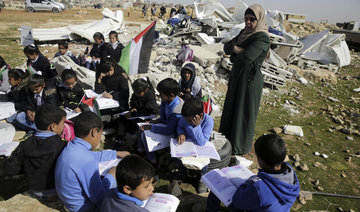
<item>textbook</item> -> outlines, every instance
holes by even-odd
[[[191,141],[190,140],[186,140],[183,144],[179,145],[176,139],[171,139],[170,146],[171,152],[171,156],[174,157],[205,157],[212,158],[219,161],[220,157],[218,153],[215,148],[214,144],[211,142],[206,142],[205,145],[201,146],[195,144]]]
[[[233,196],[240,185],[244,183],[247,179],[255,174],[246,167],[241,165],[231,167],[227,167],[220,170],[218,169],[213,170],[202,176],[201,180],[220,200],[225,206],[229,206],[231,204]]]
[[[147,209],[151,212],[176,212],[176,210],[180,202],[180,200],[176,197],[170,194],[160,193],[155,193],[147,200],[146,200],[142,206],[143,207]]]
[[[68,120],[72,118],[77,117],[79,115],[80,115],[81,112],[78,113],[71,109],[66,107],[67,108],[63,108],[63,109],[66,113],[66,119]]]
[[[103,94],[98,94],[94,91],[90,89],[85,89],[87,90],[84,90],[86,97],[91,98],[96,97],[96,102],[98,103],[99,109],[100,110],[106,109],[115,108],[119,107],[119,102],[113,99],[107,98],[105,98],[101,95]]]
[[[170,143],[170,141],[173,136],[169,135],[170,136],[154,133],[150,130],[145,130],[144,132],[146,140],[147,145],[149,152],[157,151],[158,150],[169,147]],[[158,123],[157,125],[159,125]]]
[[[0,116],[0,120],[3,119],[7,118],[13,115],[14,114],[16,114],[15,106],[13,102],[0,102],[0,109],[1,107]]]
[[[100,176],[105,176],[109,170],[111,168],[118,165],[118,163],[122,160],[120,159],[115,159],[113,160],[100,162],[99,165],[99,170]]]
[[[19,142],[11,141],[13,142],[7,142],[0,145],[0,156],[4,156],[9,157],[14,150],[16,149],[19,144]]]

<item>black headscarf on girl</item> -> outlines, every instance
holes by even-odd
[[[196,72],[195,67],[192,63],[187,63],[181,70],[181,90],[184,94],[186,92],[183,92],[187,89],[191,89],[196,76]],[[185,70],[189,70],[191,72],[191,76],[189,80],[187,81],[186,82],[185,75]]]

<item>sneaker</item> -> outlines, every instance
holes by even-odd
[[[169,193],[177,197],[181,196],[182,195],[182,191],[180,186],[182,182],[180,180],[176,180],[174,179],[168,187],[168,193]]]

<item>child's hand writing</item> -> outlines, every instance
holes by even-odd
[[[178,145],[179,143],[180,145],[184,143],[186,138],[184,134],[180,134],[177,138]]]
[[[81,111],[81,109],[77,107],[78,108],[76,108],[73,110],[77,113],[80,113]]]
[[[102,97],[107,98],[113,99],[113,97],[110,93],[104,92],[102,95]]]

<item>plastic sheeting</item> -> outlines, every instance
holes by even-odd
[[[231,15],[225,7],[217,0],[198,0],[194,2],[195,12],[196,17],[202,22],[214,28],[217,28],[218,24],[224,22],[237,22],[241,23],[244,22],[243,19],[243,15],[248,6],[242,1],[240,0],[236,0],[234,15]]]
[[[300,41],[305,45],[299,52],[301,57],[305,59],[313,60],[319,62],[323,64],[336,64],[342,67],[351,64],[351,58],[350,54],[349,49],[345,41],[345,34],[332,34],[327,30],[321,32],[316,34],[310,35]]]
[[[74,39],[85,38],[91,41],[93,40],[93,35],[95,32],[99,32],[103,33],[106,39],[107,39],[109,32],[113,30],[118,31],[123,27],[124,19],[123,11],[119,10],[113,12],[106,7],[102,12],[104,19],[90,23],[79,25],[71,25],[66,27],[54,28],[36,28],[32,30],[34,39],[41,41],[61,40],[68,39]]]

